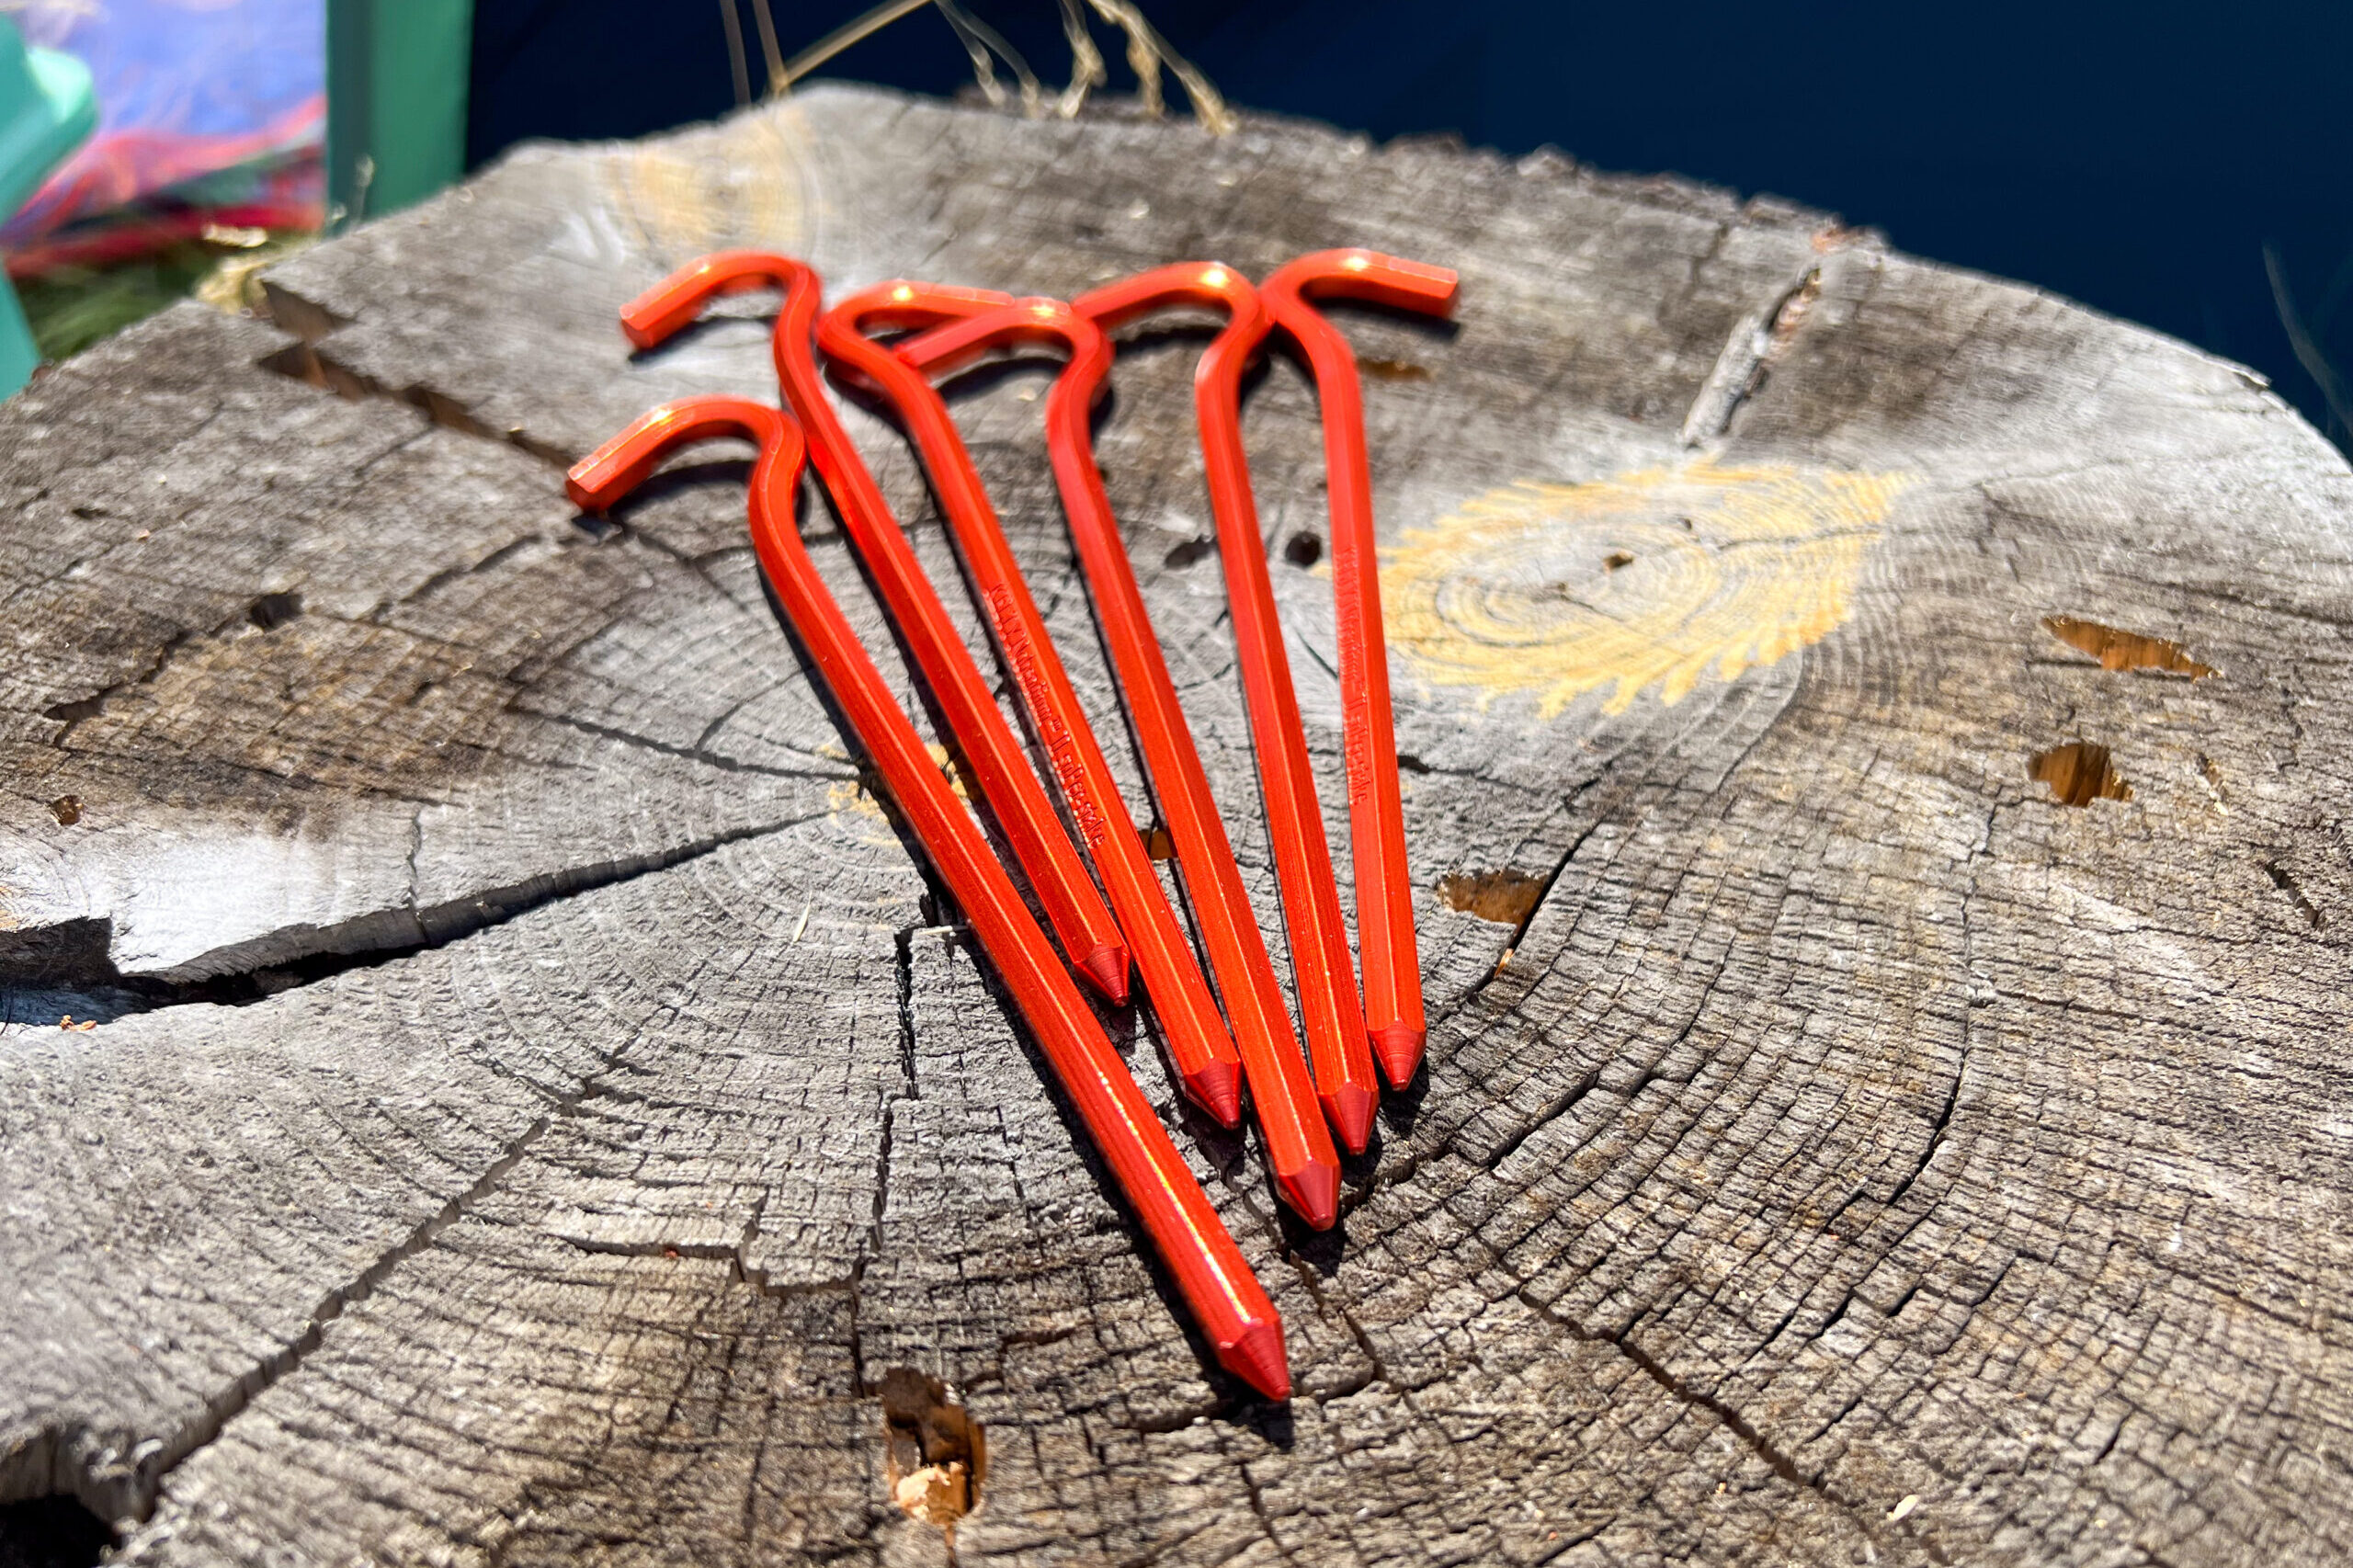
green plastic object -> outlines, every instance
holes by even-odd
[[[327,0],[327,169],[330,225],[338,230],[413,204],[460,180],[464,173],[473,0]]]
[[[91,76],[83,62],[55,51],[26,47],[14,24],[0,15],[0,217],[14,213],[34,194],[46,176],[96,131],[98,110]],[[13,288],[0,273],[0,398],[11,396],[28,381],[39,362],[39,352]]]

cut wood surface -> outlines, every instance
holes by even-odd
[[[2353,872],[2343,812],[2353,773],[2353,472],[2249,372],[2029,290],[1912,259],[1821,214],[1688,186],[1253,119],[1230,138],[1108,112],[1063,124],[831,86],[712,127],[636,145],[523,150],[460,189],[276,267],[265,322],[179,306],[47,375],[0,416],[0,1499],[66,1492],[120,1525],[129,1562],[742,1563],[2324,1563],[2353,1553]],[[657,353],[630,354],[615,310],[676,264],[723,244],[790,250],[843,289],[900,275],[1063,296],[1152,264],[1211,256],[1250,273],[1342,243],[1459,267],[1460,325],[1344,312],[1363,369],[1431,1041],[1423,1080],[1388,1101],[1328,1235],[1292,1225],[1255,1146],[1183,1109],[1148,1023],[1106,1017],[1288,1324],[1297,1397],[1269,1407],[1217,1372],[997,994],[873,793],[762,593],[743,528],[744,462],[687,467],[604,522],[564,503],[559,468],[663,397],[773,392],[760,296]],[[1130,329],[1098,437],[1110,491],[1280,970],[1287,963],[1188,394],[1199,325]],[[1321,444],[1309,381],[1278,357],[1245,412],[1275,584],[1349,903]],[[1142,825],[1153,824],[1051,483],[1035,361],[967,375],[954,403]],[[904,441],[858,406],[847,416],[977,648],[980,628]],[[893,682],[916,694],[821,499],[804,529]]]

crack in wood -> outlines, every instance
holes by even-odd
[[[278,282],[265,282],[266,307],[272,323],[292,334],[297,341],[256,361],[260,367],[353,402],[379,399],[415,408],[437,426],[489,442],[511,447],[560,470],[568,469],[580,454],[566,452],[518,427],[501,432],[477,419],[462,402],[424,382],[394,388],[339,360],[320,347],[335,330],[351,323],[302,298]]]
[[[2109,625],[2072,616],[2043,617],[2042,625],[2059,641],[2096,660],[2103,669],[2112,673],[2143,670],[2178,675],[2194,681],[2218,674],[2214,667],[2190,657],[2178,642],[2124,631]]]
[[[109,700],[139,687],[153,685],[188,645],[195,640],[197,634],[184,629],[166,639],[147,668],[129,679],[115,683],[84,699],[60,702],[42,710],[42,717],[63,722],[65,727],[50,739],[51,745],[63,750],[76,726],[82,722],[101,715]]]
[[[108,951],[112,923],[104,916],[6,934],[0,945],[0,980],[36,983],[64,993],[105,994],[118,1000],[107,1011],[109,1017],[193,1005],[245,1006],[357,970],[374,968],[471,937],[551,903],[675,868],[740,843],[765,837],[822,818],[816,812],[722,832],[652,853],[590,863],[428,906],[383,909],[328,926],[290,927],[206,955],[208,971],[196,978],[119,973]],[[85,936],[75,941],[46,938],[68,927]]]
[[[1492,1175],[1538,1132],[1572,1110],[1600,1085],[1599,1070],[1589,1070],[1577,1078],[1569,1088],[1540,1108],[1535,1117],[1510,1133],[1493,1151],[1478,1162]],[[1635,1085],[1620,1096],[1630,1102],[1644,1085],[1640,1078]]]
[[[2325,928],[2327,923],[2324,915],[2309,898],[2295,879],[2278,859],[2264,862],[2264,869],[2275,886],[2286,894],[2312,929],[2317,931]]]
[[[1713,1416],[1784,1482],[1817,1496],[1843,1515],[1875,1548],[1884,1543],[1866,1513],[1830,1492],[1820,1471],[1809,1474],[1729,1403],[1679,1377],[1624,1332],[1596,1331],[1559,1312],[1523,1287],[1515,1293],[1524,1306],[1578,1342],[1610,1347],[1676,1400]],[[1931,1543],[1921,1542],[1933,1562],[1942,1564],[1948,1561]]]
[[[733,773],[750,774],[771,778],[837,783],[862,776],[854,765],[846,763],[835,768],[787,768],[748,762],[698,745],[682,745],[570,715],[549,712],[526,706],[517,706],[511,711],[529,718],[571,729],[588,735]]]
[[[351,1282],[330,1290],[313,1309],[302,1329],[292,1340],[209,1397],[200,1412],[173,1436],[156,1444],[142,1444],[129,1465],[114,1470],[96,1469],[77,1479],[76,1492],[96,1509],[103,1497],[108,1513],[124,1528],[148,1518],[169,1475],[192,1454],[211,1442],[259,1396],[295,1370],[324,1343],[328,1327],[352,1307],[367,1301],[405,1262],[422,1253],[474,1205],[494,1191],[557,1119],[573,1114],[595,1092],[593,1080],[534,1121],[466,1188],[369,1263]]]

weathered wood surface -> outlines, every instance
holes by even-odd
[[[2353,474],[2245,371],[2029,290],[1913,260],[1819,215],[1699,189],[1256,121],[1233,139],[1109,118],[1064,126],[832,88],[716,128],[633,147],[523,152],[464,189],[278,267],[271,324],[178,308],[60,369],[0,411],[0,1497],[69,1491],[121,1521],[132,1562],[940,1561],[951,1542],[893,1504],[882,1389],[904,1368],[949,1384],[988,1434],[979,1508],[952,1537],[962,1562],[2321,1563],[2353,1548],[2353,1079],[2345,1063]],[[571,515],[553,468],[664,395],[769,389],[757,301],[657,356],[627,355],[614,307],[680,259],[721,244],[789,247],[846,286],[900,273],[1059,294],[1147,264],[1211,254],[1250,270],[1344,242],[1459,266],[1460,330],[1353,316],[1370,403],[1433,1033],[1426,1085],[1389,1106],[1331,1237],[1288,1227],[1254,1149],[1180,1114],[1147,1033],[1112,1020],[1290,1324],[1297,1399],[1252,1404],[1186,1338],[1124,1216],[857,772],[763,600],[741,533],[741,464],[691,470],[599,531]],[[1199,334],[1161,331],[1121,357],[1103,462],[1252,883],[1279,939],[1185,389]],[[1302,700],[1340,828],[1329,610],[1313,396],[1279,361],[1246,415]],[[1038,445],[1037,367],[975,379],[959,410],[1101,724],[1118,722]],[[955,570],[903,444],[852,413],[943,581]],[[820,506],[813,547],[879,640],[879,623]]]

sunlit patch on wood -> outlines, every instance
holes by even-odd
[[[2057,802],[2075,807],[2087,807],[2097,799],[2129,801],[2133,798],[2131,788],[2113,767],[2109,747],[2094,743],[2076,740],[2034,755],[2029,765],[2029,778],[2048,784]]]
[[[1441,898],[1453,909],[1492,922],[1517,926],[1528,918],[1543,893],[1544,880],[1509,869],[1483,873],[1449,875],[1441,881],[1438,890]]]
[[[1673,706],[1708,675],[1728,681],[1817,642],[1849,616],[1855,574],[1910,476],[1768,465],[1731,466],[1705,458],[1573,485],[1524,480],[1476,497],[1427,529],[1409,530],[1382,561],[1381,584],[1390,640],[1426,682],[1477,690],[1482,708],[1500,696],[1527,695],[1548,720],[1587,693],[1608,687],[1608,710],[1622,711],[1647,687]]]
[[[2062,642],[2098,661],[2104,669],[2114,672],[2149,669],[2199,679],[2217,673],[2213,667],[2190,657],[2178,643],[2120,630],[2101,623],[2067,616],[2053,616],[2043,619],[2042,625]]]
[[[801,195],[808,178],[800,119],[788,110],[784,114],[739,118],[712,132],[729,140],[724,157],[713,157],[703,148],[665,142],[630,147],[608,160],[603,168],[611,210],[633,223],[652,254],[681,261],[712,250],[744,246],[798,252],[806,244],[805,206]]]

